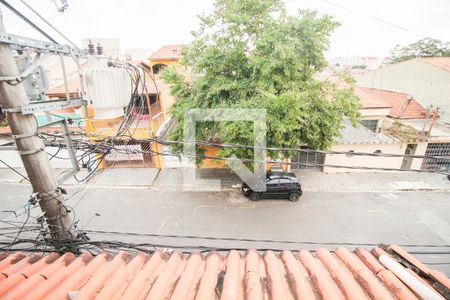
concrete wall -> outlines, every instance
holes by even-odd
[[[424,143],[418,143],[417,146],[416,150],[414,154],[417,155],[425,155],[425,154],[428,144],[427,142],[422,142]],[[421,164],[422,166],[423,159],[422,159],[414,158],[411,165],[411,169],[421,169]]]
[[[325,164],[341,166],[359,166],[377,168],[391,168],[400,169],[403,159],[402,157],[383,157],[361,156],[354,155],[350,156],[343,154],[327,154],[325,158]],[[382,153],[395,154],[404,154],[406,145],[402,145],[398,144],[371,144],[335,145],[329,150],[338,151],[348,151],[372,153],[378,150],[382,150]],[[357,172],[378,172],[375,170],[353,169],[329,167],[324,167],[323,170],[326,173]]]
[[[406,93],[411,94],[416,100],[420,101],[423,105],[428,106],[432,105],[441,108],[441,121],[450,122],[450,72],[435,66],[416,60],[410,60],[400,63],[391,65],[369,72],[362,76],[357,82],[358,86],[377,88]]]

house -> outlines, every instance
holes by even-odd
[[[330,151],[347,152],[347,154],[327,154],[324,159],[324,164],[330,166],[324,166],[323,172],[360,172],[367,171],[371,168],[390,169],[421,169],[423,163],[422,159],[405,157],[389,157],[381,156],[383,154],[409,155],[425,155],[428,143],[427,135],[420,131],[414,129],[404,122],[411,122],[423,125],[434,118],[435,114],[429,111],[418,101],[412,96],[408,94],[372,88],[356,87],[355,92],[361,102],[361,123],[355,127],[348,121],[344,121],[344,126],[341,132],[341,136],[336,140],[336,144],[331,147]],[[352,152],[368,153],[380,156],[351,155]],[[408,134],[408,139],[405,138],[404,134]],[[351,168],[342,167],[347,166]]]
[[[352,251],[340,246],[333,251],[321,248],[316,251],[301,250],[297,251],[265,251],[249,250],[245,252],[234,250],[228,252],[190,253],[175,251],[171,253],[155,250],[150,253],[140,252],[113,251],[113,253],[103,252],[95,256],[86,251],[78,255],[68,252],[61,255],[54,252],[49,254],[14,252],[2,253],[0,264],[1,275],[0,296],[5,299],[113,299],[196,299],[200,300],[213,299],[444,299],[448,294],[450,282],[446,275],[427,266],[402,248],[395,245],[370,249],[357,248]]]
[[[149,57],[150,65],[154,74],[157,75],[165,67],[171,65],[178,64],[182,56],[181,49],[186,45],[179,44],[177,45],[165,45],[155,52]]]
[[[398,63],[385,66],[379,69],[368,72],[360,77],[357,81],[357,85],[362,87],[375,88],[412,95],[426,107],[434,106],[440,108],[439,115],[442,122],[450,123],[450,57],[430,57],[428,58],[418,58]]]

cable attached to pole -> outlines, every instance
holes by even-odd
[[[24,21],[31,26],[40,33],[53,43],[58,44],[60,44],[59,43],[43,30],[34,23],[20,12],[4,0],[0,0],[0,4],[1,3],[19,17]]]

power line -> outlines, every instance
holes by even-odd
[[[186,155],[182,153],[175,153],[168,151],[161,152],[150,150],[124,149],[119,149],[114,146],[114,144],[103,143],[99,144],[99,148],[96,148],[96,145],[90,142],[83,141],[82,143],[91,145],[90,149],[95,148],[106,156],[113,150],[118,153],[133,154],[138,153],[168,156],[209,159],[225,161],[228,160],[237,160],[246,163],[271,163],[275,164],[296,166],[315,167],[327,167],[334,168],[357,169],[387,171],[401,171],[410,172],[437,173],[447,175],[448,173],[443,171],[412,169],[404,170],[406,169],[376,167],[356,166],[326,164],[294,162],[281,161],[277,160],[266,160],[262,161],[242,158],[240,159],[235,159],[209,155],[200,154]],[[125,141],[142,142],[154,142],[169,146],[172,143],[194,143],[198,145],[222,147],[220,144],[197,142],[192,142],[176,141],[166,142],[155,139],[136,139],[130,138]],[[410,157],[415,158],[438,159],[449,160],[449,158],[440,156],[436,157],[431,156],[415,155],[386,154],[383,156],[392,157]],[[328,151],[299,149],[292,149],[288,151],[310,152],[317,153],[338,154],[352,155],[356,152]],[[255,147],[251,146],[223,144],[227,147],[254,149]],[[382,156],[382,154],[362,153],[358,153],[355,155]],[[286,151],[286,149],[280,148],[266,148],[269,149],[276,149],[280,151]],[[55,146],[59,147],[64,145],[59,144],[55,145],[50,144],[49,146]],[[123,139],[119,139],[116,141],[124,141]],[[101,151],[107,151],[107,153],[103,152]]]
[[[0,160],[1,164],[2,163],[8,168],[17,174],[21,176],[21,177],[29,182],[30,182],[29,178],[24,175],[18,171],[16,170],[17,169],[11,166],[1,159]]]
[[[0,0],[0,2],[15,14],[40,33],[50,41],[53,43],[57,44],[59,43],[48,34],[34,23],[20,12],[4,0]]]
[[[356,13],[360,14],[364,14],[370,18],[374,20],[397,29],[404,31],[417,36],[424,37],[423,35],[413,31],[405,27],[398,25],[375,16],[370,15],[357,11]],[[342,5],[329,0],[319,0],[321,1],[328,4],[353,13],[355,13],[355,11],[354,10]]]
[[[161,234],[149,233],[127,232],[110,231],[94,230],[82,230],[87,233],[126,236],[147,237],[166,238],[189,239],[205,240],[226,241],[245,242],[268,243],[293,244],[323,245],[344,245],[355,246],[359,245],[364,246],[376,246],[380,243],[352,242],[326,242],[304,241],[281,240],[263,239],[243,238],[221,237],[206,236],[192,235],[177,235]],[[423,248],[430,247],[432,248],[437,247],[450,247],[450,244],[436,245],[438,244],[399,244],[399,246],[404,247],[425,247]]]
[[[49,22],[47,19],[42,16],[30,5],[23,0],[20,0],[20,2],[33,12],[36,15],[51,28],[62,37],[76,48],[78,49],[78,46],[74,43],[66,36]]]

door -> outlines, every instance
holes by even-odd
[[[280,190],[279,197],[286,198],[288,197],[289,193],[292,188],[292,182],[290,179],[286,178],[281,178],[280,181],[280,187],[279,192]]]
[[[266,182],[266,191],[267,192],[263,193],[264,198],[277,198],[277,196],[279,192],[279,179],[277,178],[268,178]]]
[[[409,157],[404,157],[402,163],[401,169],[405,170],[409,170],[411,167],[411,163],[412,165],[413,158]],[[405,155],[414,155],[417,147],[417,144],[408,144],[405,151]]]

